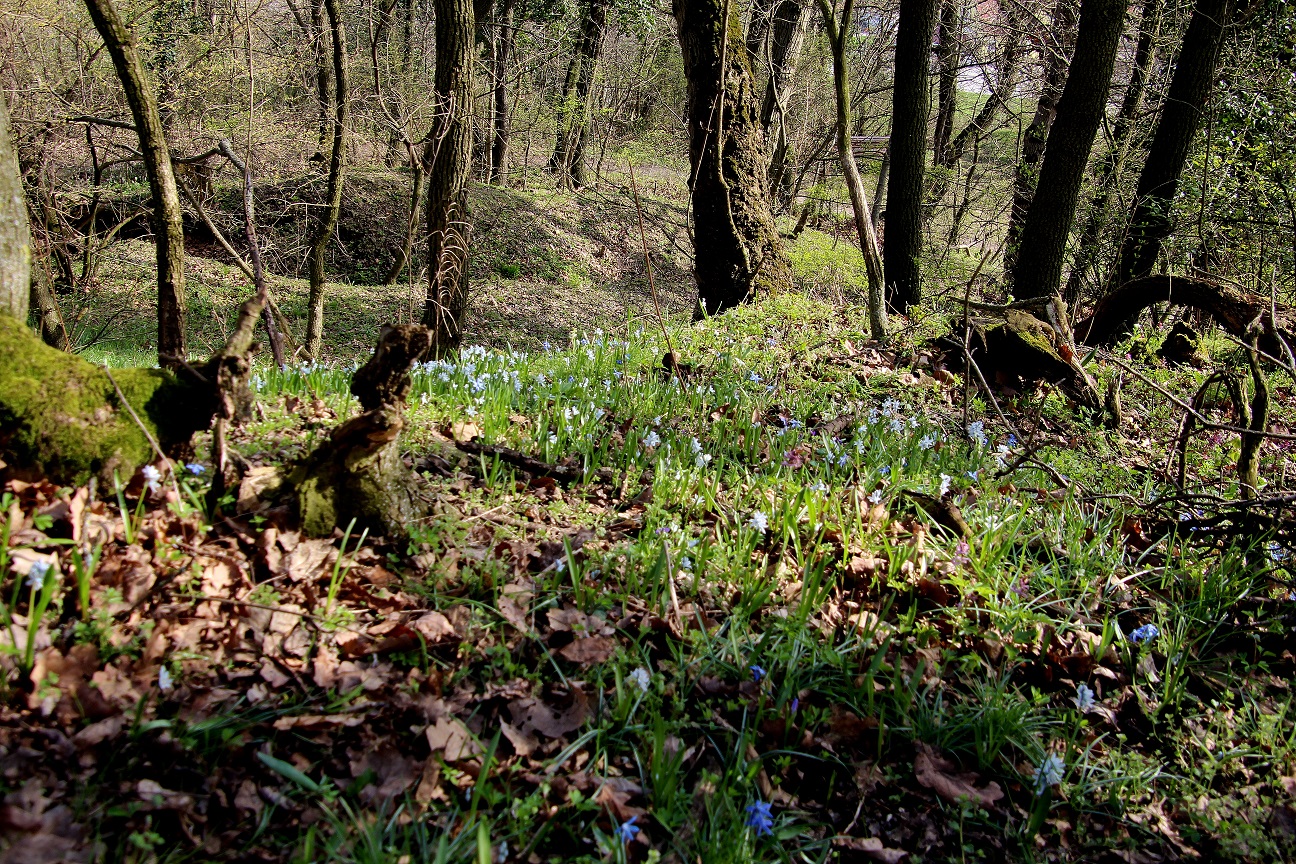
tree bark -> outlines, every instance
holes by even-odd
[[[1114,63],[1126,12],[1126,0],[1083,0],[1074,57],[1049,138],[1038,186],[1049,191],[1047,196],[1035,196],[1021,234],[1016,265],[1013,272],[1014,293],[1021,298],[1045,297],[1058,292],[1067,242],[1092,145],[1106,107]]]
[[[317,149],[313,158],[317,161],[324,161],[324,148],[329,139],[329,133],[332,123],[333,105],[332,96],[333,92],[327,46],[327,34],[324,23],[326,0],[310,0],[311,4],[310,16],[311,28],[312,54],[315,67],[315,81],[318,121]]]
[[[1052,26],[1046,42],[1048,52],[1045,61],[1044,80],[1034,115],[1024,134],[1021,156],[1014,175],[1012,200],[1007,237],[1004,247],[1004,274],[1010,281],[1013,275],[1020,245],[1020,238],[1037,186],[1038,175],[1049,134],[1057,112],[1057,104],[1067,78],[1067,71],[1076,38],[1075,0],[1058,0],[1052,16]]]
[[[690,182],[694,226],[695,270],[702,310],[713,315],[737,305],[757,291],[791,288],[792,274],[770,208],[761,133],[747,52],[744,47],[738,4],[735,0],[673,0],[687,84],[691,171]]]
[[[1116,269],[1117,285],[1150,274],[1165,239],[1171,232],[1170,209],[1187,157],[1210,93],[1220,50],[1232,8],[1232,0],[1197,0],[1176,62],[1173,76],[1139,181],[1130,226],[1121,245]]]
[[[468,303],[468,260],[470,237],[467,185],[472,155],[473,96],[471,74],[475,10],[470,0],[436,0],[435,38],[436,42],[435,95],[438,116],[431,134],[427,213],[429,248],[428,264],[430,283],[423,323],[433,331],[431,352],[439,357],[457,348],[461,340],[463,319]]]
[[[560,184],[575,188],[583,187],[586,183],[584,156],[590,118],[589,94],[605,35],[609,0],[586,0],[580,34],[568,76],[573,85],[571,89],[564,88],[564,105],[554,153],[551,163],[559,175]]]
[[[790,196],[789,171],[793,157],[787,133],[786,103],[792,88],[792,80],[802,48],[811,5],[803,0],[782,0],[773,9],[768,41],[768,57],[762,57],[760,62],[770,67],[761,114],[761,124],[768,142],[773,141],[767,174],[771,194],[782,203],[789,203]]]
[[[187,358],[185,325],[186,308],[182,211],[170,155],[154,95],[132,33],[123,22],[111,0],[86,0],[87,9],[111,56],[132,113],[151,193],[155,234],[158,288],[158,352],[160,364],[165,367],[179,367]]]
[[[941,0],[937,32],[938,36],[936,51],[938,72],[938,88],[937,113],[932,146],[934,167],[946,165],[948,149],[953,135],[952,129],[956,112],[957,76],[961,53],[960,48],[961,28],[959,3],[955,0]]]
[[[929,102],[928,80],[930,71],[931,42],[935,16],[935,0],[900,0],[895,55],[892,125],[889,146],[891,161],[887,200],[886,242],[883,251],[887,300],[892,307],[902,312],[921,301],[922,291],[919,263],[922,246],[922,201]]]
[[[860,247],[865,261],[868,286],[868,302],[871,335],[877,340],[885,340],[887,332],[887,321],[884,297],[883,267],[873,220],[863,182],[854,157],[851,139],[850,89],[847,76],[846,42],[852,31],[853,0],[846,0],[838,21],[831,0],[819,0],[820,9],[832,52],[834,84],[836,100],[836,137],[840,162],[850,198]]]
[[[20,171],[11,133],[8,113],[3,94],[0,92],[0,315],[8,315],[25,324],[27,318],[31,284],[32,244],[26,204]]]
[[[333,97],[333,123],[330,162],[326,194],[325,210],[313,239],[309,271],[310,284],[306,341],[306,349],[311,357],[318,358],[321,352],[324,324],[325,254],[339,218],[344,183],[344,165],[350,106],[346,54],[346,36],[338,0],[324,0],[331,35],[334,88]]]
[[[1113,187],[1119,179],[1136,118],[1142,106],[1149,72],[1156,52],[1156,40],[1160,26],[1162,0],[1144,0],[1131,72],[1113,128],[1111,148],[1096,168],[1094,182],[1096,187],[1077,246],[1076,256],[1063,293],[1069,307],[1075,309],[1079,301],[1083,280],[1094,264],[1101,235],[1107,224],[1107,211]]]
[[[510,123],[507,79],[509,62],[516,36],[514,24],[514,0],[500,0],[492,68],[493,82],[493,100],[491,172],[490,179],[493,184],[506,185],[508,171],[508,150]]]

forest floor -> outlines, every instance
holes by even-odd
[[[1189,447],[1187,495],[1165,482],[1166,459],[1182,413],[1154,388],[1191,395],[1207,372],[1163,365],[1146,333],[1129,345],[1125,425],[1104,431],[1055,390],[1001,395],[1003,419],[928,345],[944,325],[936,315],[902,328],[885,347],[871,341],[849,293],[770,297],[712,321],[687,323],[686,263],[660,277],[671,344],[688,367],[683,382],[660,367],[666,344],[634,275],[635,235],[559,223],[557,202],[523,229],[504,219],[478,234],[501,244],[478,268],[518,266],[517,295],[495,294],[479,315],[486,344],[416,372],[405,443],[432,513],[398,540],[342,530],[325,539],[302,537],[278,494],[285,469],[356,409],[347,385],[381,318],[404,302],[378,288],[339,289],[334,319],[348,321],[325,362],[256,368],[257,417],[233,435],[246,476],[216,512],[207,507],[204,457],[110,489],[11,484],[2,501],[8,691],[0,737],[2,861],[648,862],[1280,861],[1296,856],[1295,602],[1286,536],[1234,529],[1236,438],[1199,434]],[[794,250],[804,282],[831,287],[832,237],[808,233]],[[1287,449],[1265,447],[1266,493],[1285,487]],[[1273,380],[1274,428],[1291,428],[1292,381]],[[97,349],[120,363],[148,351],[126,331]],[[214,299],[192,326],[214,344],[228,316]],[[552,299],[568,268],[591,275],[561,303]],[[1218,363],[1238,362],[1226,344],[1210,346]],[[1104,380],[1122,370],[1096,359],[1093,371]],[[226,274],[228,300],[247,289]]]

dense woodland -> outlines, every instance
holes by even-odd
[[[0,864],[105,861],[478,862],[1296,861],[1296,514],[1296,8],[1281,0],[494,0],[0,0]]]

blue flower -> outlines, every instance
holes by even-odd
[[[773,822],[770,804],[766,802],[756,801],[746,807],[747,816],[745,822],[746,826],[755,829],[758,836],[772,835]]]
[[[625,843],[633,841],[636,836],[642,830],[634,824],[637,820],[638,816],[632,816],[629,820],[620,824],[617,830],[618,837]]]
[[[753,676],[753,680],[757,682],[761,681],[768,673],[759,665],[751,665],[749,668]]]
[[[1146,624],[1137,628],[1129,634],[1129,640],[1134,643],[1149,641],[1160,635],[1159,629],[1153,624]]]
[[[1050,787],[1060,785],[1065,771],[1065,766],[1061,758],[1054,754],[1049,754],[1035,770],[1033,778],[1035,794],[1040,796]]]
[[[40,591],[43,587],[45,578],[51,568],[51,564],[49,560],[43,559],[37,559],[32,562],[29,570],[26,584],[34,591]]]
[[[199,476],[206,472],[205,466],[199,463],[192,462],[185,464],[184,468],[193,476]]]

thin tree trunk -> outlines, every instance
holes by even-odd
[[[691,171],[690,182],[694,225],[695,269],[702,309],[709,314],[717,314],[746,300],[753,292],[791,288],[793,276],[770,210],[761,132],[747,54],[743,44],[739,4],[733,0],[674,0],[673,9],[677,24],[687,85]]]
[[[880,164],[878,178],[874,193],[871,214],[875,232],[880,223],[881,215],[884,210],[886,189],[887,189],[890,167],[890,154],[889,149],[883,154]]]
[[[1075,308],[1080,298],[1082,282],[1094,265],[1102,232],[1108,223],[1107,212],[1112,191],[1121,174],[1135,120],[1142,106],[1149,72],[1156,52],[1156,39],[1159,31],[1162,0],[1144,0],[1131,74],[1114,124],[1110,149],[1095,171],[1095,190],[1077,246],[1076,257],[1065,287],[1063,297],[1071,308]]]
[[[170,156],[156,101],[133,36],[120,17],[111,0],[86,0],[87,9],[111,56],[132,113],[151,193],[157,254],[158,286],[158,351],[160,364],[165,367],[180,366],[187,358],[185,326],[186,309],[182,210]]]
[[[898,29],[896,39],[892,126],[889,145],[891,168],[888,186],[886,241],[883,251],[887,300],[894,309],[904,311],[921,301],[922,291],[919,263],[922,245],[922,201],[929,102],[928,80],[930,69],[931,42],[935,15],[935,0],[900,0]]]
[[[326,0],[311,0],[311,28],[312,50],[315,67],[315,79],[318,121],[317,150],[315,156],[316,161],[323,161],[324,157],[323,153],[331,129],[333,108],[332,95],[333,90],[327,48],[327,33],[324,23],[325,12],[324,7]]]
[[[957,76],[961,53],[959,44],[960,38],[960,10],[958,0],[941,0],[936,51],[937,59],[938,88],[937,113],[932,146],[934,166],[946,165],[947,153],[953,133],[953,126],[956,112]]]
[[[9,116],[3,95],[0,91],[0,314],[9,315],[24,323],[27,319],[29,298],[32,286],[31,270],[32,258],[32,245],[23,185],[10,127]]]
[[[1045,66],[1044,82],[1033,118],[1025,131],[1021,156],[1014,175],[1012,200],[1007,237],[1004,247],[1004,265],[1006,277],[1011,280],[1018,256],[1021,234],[1034,197],[1041,162],[1043,158],[1050,130],[1057,114],[1057,105],[1067,78],[1067,69],[1075,43],[1075,0],[1059,0],[1054,10]]]
[[[1121,247],[1116,268],[1118,285],[1151,273],[1164,240],[1171,232],[1170,210],[1187,157],[1209,97],[1220,50],[1232,8],[1232,0],[1197,0],[1175,66],[1175,70],[1139,181],[1131,223]]]
[[[885,340],[887,332],[887,319],[884,299],[883,266],[868,201],[852,148],[851,131],[850,89],[847,76],[846,42],[851,32],[853,0],[846,0],[838,22],[835,15],[831,0],[819,0],[820,9],[832,52],[836,113],[836,136],[839,158],[850,198],[861,251],[864,257],[868,286],[868,302],[871,335],[877,340]]]
[[[392,286],[412,260],[413,246],[418,224],[418,218],[426,187],[427,174],[421,158],[413,160],[411,206],[404,243],[400,255],[386,275],[384,285]]]
[[[1126,0],[1083,0],[1074,57],[1048,140],[1048,146],[1039,177],[1039,187],[1048,190],[1048,195],[1034,198],[1022,232],[1013,281],[1016,295],[1023,298],[1046,297],[1058,292],[1069,233],[1073,220],[1089,154],[1106,107],[1114,63],[1126,13]]]
[[[439,357],[457,348],[461,340],[463,320],[468,301],[468,259],[470,236],[467,187],[472,155],[473,94],[471,74],[475,10],[470,0],[436,0],[435,21],[436,43],[435,97],[438,115],[429,147],[433,159],[429,170],[427,218],[428,222],[430,287],[422,323],[433,330],[432,354]]]
[[[508,171],[508,147],[510,127],[509,104],[507,82],[508,66],[516,36],[516,31],[513,24],[513,12],[514,0],[500,0],[493,62],[494,94],[494,107],[492,129],[491,182],[501,186],[506,184]]]
[[[559,174],[560,183],[576,188],[586,185],[584,154],[587,141],[591,109],[589,94],[605,35],[609,0],[586,0],[580,35],[568,77],[574,76],[574,90],[564,92],[564,124],[560,124],[552,163]]]
[[[309,271],[310,284],[306,341],[306,351],[312,357],[318,358],[321,352],[324,323],[325,255],[339,218],[344,182],[344,166],[350,101],[346,60],[346,36],[338,0],[324,0],[331,34],[333,75],[334,82],[333,107],[334,112],[330,164],[326,193],[325,211],[313,239]]]
[[[790,184],[785,180],[792,164],[793,156],[787,132],[786,103],[792,88],[792,80],[802,48],[811,6],[804,0],[783,0],[774,7],[768,42],[769,54],[760,61],[769,66],[770,73],[761,112],[761,123],[767,142],[774,141],[769,162],[768,175],[771,194],[782,207],[790,203]]]

